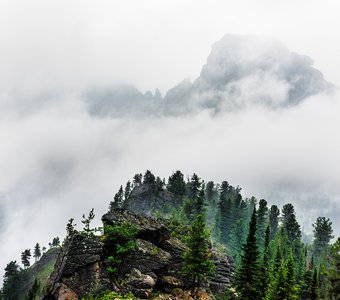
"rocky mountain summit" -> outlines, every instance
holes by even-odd
[[[186,290],[190,289],[190,283],[181,273],[183,262],[182,256],[187,246],[176,237],[171,236],[170,230],[162,222],[155,218],[137,214],[125,209],[117,209],[102,216],[103,225],[118,226],[125,224],[131,224],[138,230],[135,237],[136,249],[125,255],[117,273],[113,276],[108,270],[110,263],[109,258],[112,251],[102,237],[89,237],[77,232],[67,239],[57,259],[54,271],[50,277],[44,300],[52,300],[81,299],[90,295],[95,295],[106,290],[114,291],[121,293],[132,292],[134,296],[143,299],[149,298],[157,292],[171,294],[168,299],[183,299]],[[225,288],[229,287],[231,275],[234,271],[234,263],[232,258],[213,249],[213,256],[216,273],[205,285],[209,290],[216,294],[223,294]],[[205,299],[213,299],[212,297],[207,294]]]

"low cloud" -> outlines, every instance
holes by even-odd
[[[67,220],[74,216],[79,228],[81,215],[94,207],[97,216],[95,225],[100,225],[100,216],[104,213],[118,188],[136,173],[149,169],[161,177],[166,177],[179,168],[186,176],[197,172],[203,179],[218,182],[226,179],[232,184],[241,186],[244,197],[254,196],[267,199],[271,205],[291,202],[296,206],[299,220],[307,232],[311,232],[311,223],[319,216],[332,217],[334,229],[340,228],[340,189],[338,183],[340,176],[339,150],[340,106],[338,93],[329,94],[325,88],[312,93],[294,105],[282,105],[288,99],[293,84],[284,77],[276,76],[271,69],[270,73],[259,71],[236,78],[222,89],[216,88],[221,100],[217,105],[204,105],[208,96],[215,95],[211,87],[197,93],[197,83],[183,82],[176,99],[185,99],[181,95],[190,95],[189,101],[169,103],[169,92],[165,99],[148,94],[143,95],[130,86],[131,95],[138,95],[138,101],[132,97],[129,103],[124,102],[125,94],[106,92],[101,88],[92,95],[88,90],[44,88],[29,92],[20,88],[2,91],[0,129],[1,142],[0,155],[0,177],[1,233],[0,268],[4,267],[10,260],[20,259],[20,252],[38,242],[45,246],[55,236],[64,237]],[[229,103],[237,103],[243,109],[230,109]],[[266,97],[271,104],[275,98],[279,105],[267,105]],[[118,95],[116,101],[111,106],[112,95]],[[109,106],[103,109],[104,101]]]

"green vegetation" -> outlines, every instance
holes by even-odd
[[[120,186],[110,205],[109,211],[119,208],[129,208],[130,198],[135,188],[146,184],[149,192],[157,200],[163,190],[167,196],[166,201],[163,207],[155,209],[151,206],[150,211],[155,217],[160,218],[170,231],[171,236],[185,242],[188,248],[184,256],[183,274],[190,279],[194,288],[201,286],[204,281],[214,274],[214,266],[211,256],[211,245],[234,258],[236,269],[230,290],[226,291],[225,299],[229,299],[228,293],[236,293],[239,299],[263,299],[267,300],[294,299],[313,299],[336,300],[340,299],[340,238],[332,245],[333,232],[332,223],[327,217],[318,217],[313,224],[313,242],[303,243],[301,227],[297,219],[294,206],[289,202],[281,208],[275,205],[269,205],[265,199],[258,200],[254,197],[242,198],[240,186],[235,187],[225,181],[219,184],[212,181],[205,183],[196,173],[186,179],[181,171],[175,171],[166,182],[148,170],[144,174],[138,173],[124,185]],[[59,237],[55,237],[50,245],[50,250],[41,256],[45,249],[36,242],[33,255],[36,262],[30,267],[31,249],[25,249],[22,253],[22,268],[14,260],[6,266],[3,286],[0,299],[24,299],[24,294],[33,299],[36,292],[39,296],[48,276],[52,272],[55,259],[41,263],[51,251],[58,251],[60,244]],[[109,265],[107,269],[112,276],[112,280],[116,280],[125,255],[137,248],[136,240],[137,228],[128,222],[120,225],[104,224],[103,233],[100,238],[105,244]],[[80,232],[90,238],[94,238],[95,229],[90,228],[90,224],[94,217],[93,208],[87,216],[83,215],[84,229]],[[132,295],[121,296],[114,293],[108,292],[88,299],[134,299]],[[67,238],[71,237],[76,231],[73,217],[67,224]],[[159,248],[153,247],[150,253],[154,256],[159,255]]]
[[[115,292],[105,291],[107,292],[102,293],[99,295],[94,296],[90,296],[86,298],[82,298],[82,300],[115,300],[119,299],[126,300],[135,300],[136,298],[131,292],[124,295],[121,295]]]
[[[115,274],[118,272],[119,268],[123,261],[124,255],[136,249],[137,245],[134,239],[138,231],[138,229],[133,225],[128,223],[124,223],[120,225],[111,226],[113,225],[104,224],[104,233],[103,240],[106,244],[111,254],[108,258],[110,262],[110,265],[107,269],[108,273]]]
[[[193,223],[189,230],[189,234],[186,241],[188,248],[183,257],[185,264],[183,270],[183,274],[187,275],[191,280],[193,289],[201,286],[202,282],[211,276],[214,276],[215,272],[215,267],[211,256],[211,252],[208,248],[208,240],[210,235],[206,228],[205,222],[202,215],[198,215],[196,219]]]

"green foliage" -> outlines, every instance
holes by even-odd
[[[167,190],[171,192],[176,196],[181,198],[185,196],[186,194],[186,187],[184,179],[184,176],[181,171],[178,170],[170,176],[168,180],[167,189]]]
[[[277,233],[279,222],[279,218],[280,212],[279,208],[275,205],[272,205],[269,212],[269,217],[270,235],[270,240],[273,240],[275,237]]]
[[[80,299],[83,300],[119,300],[117,299],[126,300],[133,300],[137,298],[130,292],[123,295],[113,292],[107,291],[95,296],[92,296],[92,295],[85,298]]]
[[[235,278],[235,282],[240,299],[249,300],[254,300],[259,299],[260,294],[259,281],[259,255],[256,234],[256,227],[257,222],[256,209],[255,206],[253,212],[249,226],[249,230],[246,242],[242,248],[241,264],[236,273]]]
[[[25,297],[25,300],[33,300],[37,299],[40,287],[41,286],[39,281],[36,279],[35,279],[31,288]]]
[[[268,294],[265,299],[268,300],[291,300],[298,299],[298,287],[295,281],[295,268],[292,254],[289,256],[285,263],[282,264],[279,269],[269,288]]]
[[[330,241],[334,236],[332,235],[333,231],[332,226],[332,222],[324,217],[318,217],[316,221],[313,225],[314,229],[313,231],[314,237],[314,243],[315,255],[319,256],[320,255],[327,250],[329,245]]]
[[[211,252],[208,247],[208,240],[210,236],[209,232],[207,231],[205,222],[202,215],[198,215],[196,219],[193,223],[189,230],[189,235],[186,241],[188,248],[185,252],[183,256],[184,262],[185,264],[182,271],[184,275],[188,276],[191,279],[193,288],[200,286],[203,281],[215,274],[215,267],[211,256]]]
[[[151,172],[152,171],[147,170],[144,175],[143,180],[143,184],[154,184],[156,182],[156,178],[155,177]]]
[[[75,232],[75,228],[76,224],[72,223],[74,222],[74,218],[70,218],[66,226],[67,237],[71,237]]]
[[[104,234],[103,239],[106,244],[110,250],[112,254],[108,258],[110,264],[107,269],[108,273],[115,274],[118,272],[119,268],[123,262],[123,257],[128,253],[136,249],[137,245],[134,239],[138,231],[138,227],[126,222],[120,225],[113,225],[104,224]]]
[[[21,257],[22,263],[25,268],[28,268],[30,265],[30,261],[31,253],[30,249],[28,249],[24,250],[21,254]]]
[[[34,255],[33,255],[35,259],[35,261],[39,260],[41,256],[41,252],[39,243],[36,243],[34,250]]]
[[[87,236],[89,237],[93,237],[94,235],[95,229],[90,228],[90,225],[95,216],[94,212],[94,208],[92,208],[87,217],[83,213],[83,220],[80,221],[84,224],[83,232],[82,233]]]
[[[331,299],[340,299],[340,236],[332,246],[331,249],[331,258],[332,266],[329,272],[330,288],[330,293]]]
[[[265,231],[268,221],[268,212],[267,201],[263,199],[262,198],[259,202],[259,207],[257,211],[257,240],[259,244],[261,249],[263,248],[262,246],[264,242],[265,236]]]
[[[20,291],[20,269],[16,261],[12,261],[6,266],[5,271],[3,285],[2,294],[3,292],[3,298],[7,300],[15,300],[19,299]]]

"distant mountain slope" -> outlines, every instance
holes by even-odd
[[[193,83],[187,79],[170,89],[163,99],[158,89],[153,95],[150,91],[143,94],[131,85],[116,85],[111,87],[88,90],[84,95],[88,111],[92,115],[103,117],[138,116],[159,116],[170,115],[174,116],[198,112],[207,109],[213,112],[236,110],[251,106],[264,106],[270,108],[286,107],[298,104],[310,96],[326,92],[331,92],[335,86],[325,80],[322,73],[313,67],[313,62],[311,58],[291,52],[282,43],[270,38],[258,36],[241,36],[227,34],[219,41],[214,44],[205,64],[202,68],[200,75]]]

